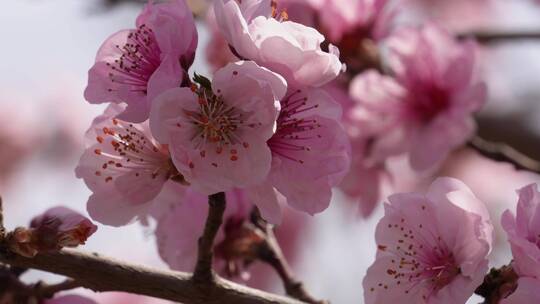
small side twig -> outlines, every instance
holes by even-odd
[[[328,304],[329,302],[322,300],[317,300],[305,289],[304,284],[295,277],[292,270],[287,261],[281,249],[273,231],[272,226],[263,221],[259,216],[257,211],[255,211],[252,219],[258,227],[264,231],[265,236],[265,241],[259,248],[258,259],[272,267],[277,272],[283,283],[287,295],[300,301],[312,304]]]
[[[468,146],[478,152],[483,156],[498,162],[507,162],[513,165],[517,170],[524,170],[540,174],[540,162],[530,158],[511,147],[505,144],[490,142],[477,136],[468,143]]]
[[[34,293],[40,298],[49,298],[53,297],[56,293],[82,287],[82,285],[76,281],[71,279],[69,279],[57,284],[50,284],[50,285],[42,283],[38,283],[35,287]]]
[[[525,31],[500,31],[480,30],[476,31],[460,33],[456,36],[460,39],[474,38],[478,42],[482,44],[491,44],[498,43],[511,42],[523,40],[535,40],[540,39],[540,30],[536,31],[531,30]]]
[[[503,266],[499,269],[493,268],[485,277],[483,282],[475,291],[475,293],[485,298],[483,304],[496,304],[513,292],[514,292],[517,287],[518,276],[513,269],[511,265]]]
[[[203,233],[198,242],[198,251],[197,264],[196,264],[193,276],[193,280],[197,282],[211,282],[214,278],[214,274],[212,270],[214,240],[223,221],[223,216],[226,205],[226,200],[225,193],[221,192],[216,194],[209,196],[209,209]]]

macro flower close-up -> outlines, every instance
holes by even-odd
[[[0,68],[0,138],[0,304],[463,304],[536,304],[540,299],[540,92],[536,71],[540,71],[540,4],[534,0],[90,0],[7,0],[0,12],[0,31],[4,44]]]

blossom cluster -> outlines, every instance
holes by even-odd
[[[76,169],[77,178],[82,178],[92,193],[87,203],[88,212],[93,219],[105,225],[122,226],[136,220],[146,223],[149,217],[157,221],[156,234],[160,255],[174,269],[191,271],[196,255],[196,239],[202,231],[207,208],[207,196],[225,191],[228,204],[224,220],[238,230],[243,225],[232,225],[247,220],[255,207],[269,224],[281,224],[284,206],[312,215],[321,212],[329,206],[333,188],[338,185],[349,170],[351,159],[350,141],[341,123],[342,107],[322,87],[337,78],[344,69],[337,47],[323,45],[325,38],[316,29],[288,20],[284,12],[278,13],[274,1],[215,1],[213,9],[222,34],[237,57],[216,70],[210,78],[191,71],[198,44],[198,32],[191,12],[183,0],[175,0],[159,3],[149,2],[137,18],[134,29],[122,30],[109,37],[99,49],[94,66],[89,71],[85,97],[88,102],[109,104],[103,114],[95,118],[86,134],[87,146]],[[232,234],[226,227],[218,237],[218,241]],[[182,230],[176,228],[180,221]]]
[[[234,262],[237,252],[233,244],[258,237],[245,231],[245,223],[256,209],[269,224],[280,225],[288,207],[314,216],[328,208],[335,187],[361,202],[362,215],[369,216],[383,196],[383,188],[395,178],[389,163],[402,156],[416,174],[433,174],[451,152],[467,143],[475,133],[474,115],[486,102],[486,86],[476,75],[475,42],[460,41],[435,22],[417,26],[395,26],[401,8],[388,0],[280,0],[214,0],[207,19],[212,35],[207,54],[214,71],[210,78],[199,74],[192,67],[198,47],[198,32],[191,12],[184,0],[172,0],[147,4],[137,18],[133,29],[122,30],[109,37],[98,51],[84,95],[89,103],[108,105],[103,114],[95,118],[86,134],[87,146],[75,171],[92,192],[86,206],[91,217],[100,223],[119,227],[137,220],[145,224],[150,217],[157,222],[155,231],[160,257],[173,269],[190,271],[195,263],[198,237],[202,234],[208,196],[223,192],[227,201],[224,228],[218,233],[216,251],[219,266],[229,275],[245,274]],[[363,281],[366,304],[407,303],[465,303],[482,283],[488,271],[488,257],[492,249],[493,226],[486,207],[465,184],[453,178],[437,178],[425,193],[402,193],[389,196],[376,232],[377,256]],[[540,260],[540,197],[534,185],[521,190],[516,218],[508,211],[502,220],[515,256],[512,267],[520,279],[501,303],[515,303],[538,296]],[[26,250],[22,237],[20,254],[31,256],[42,249]],[[86,237],[96,229],[85,227]]]

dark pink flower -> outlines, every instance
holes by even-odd
[[[451,178],[438,178],[430,187],[426,195],[416,193],[396,194],[389,197],[389,202],[385,206],[385,215],[378,224],[375,237],[378,247],[376,260],[368,270],[363,282],[365,304],[408,303],[427,303],[464,304],[481,283],[488,268],[487,256],[491,249],[492,229],[486,208],[462,182]]]
[[[388,46],[390,50],[389,63],[396,77],[384,76],[372,71],[360,75],[351,83],[351,95],[358,101],[359,105],[370,112],[372,123],[379,131],[373,143],[373,155],[383,160],[389,156],[407,153],[411,166],[419,172],[432,168],[446,157],[449,152],[463,144],[470,138],[475,129],[473,114],[480,109],[486,99],[486,86],[474,80],[474,44],[470,42],[460,44],[446,32],[432,25],[428,25],[420,29],[407,28],[400,31],[389,39]],[[371,91],[368,95],[357,93]]]
[[[279,101],[285,94],[287,84],[281,76],[257,65],[253,62],[246,61],[229,64],[215,73],[212,82],[212,92],[202,89],[195,92],[187,88],[172,89],[159,96],[155,101],[151,114],[150,123],[153,133],[161,143],[168,144],[174,164],[179,171],[193,187],[203,194],[210,194],[235,188],[254,185],[264,180],[268,174],[271,164],[271,150],[266,142],[273,136],[279,109]]]
[[[532,184],[518,190],[519,198],[516,217],[508,210],[503,214],[501,222],[508,236],[509,241],[511,245],[513,257],[514,258],[512,266],[519,276],[530,277],[540,279],[540,195],[536,184]]]
[[[154,4],[151,0],[138,17],[136,23],[136,29],[119,31],[107,39],[98,51],[95,64],[89,71],[88,85],[85,91],[85,99],[92,103],[101,103],[108,102],[119,103],[124,102],[129,105],[118,117],[124,120],[132,122],[141,122],[147,119],[150,111],[151,101],[162,92],[167,89],[180,86],[187,70],[193,61],[198,38],[192,14],[184,0],[171,0],[170,2]]]
[[[93,193],[86,204],[92,218],[104,224],[116,226],[125,225],[134,218],[148,214],[156,206],[155,202],[161,201],[160,194],[165,195],[170,192],[182,192],[184,188],[172,180],[182,179],[174,167],[166,148],[157,143],[150,134],[148,124],[133,124],[114,118],[124,109],[119,105],[112,104],[106,109],[105,113],[95,119],[86,134],[88,146],[83,154],[75,171],[78,178],[82,178]]]

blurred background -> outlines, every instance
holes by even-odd
[[[87,104],[82,96],[87,80],[87,72],[93,63],[97,49],[110,34],[120,29],[132,27],[142,1],[114,0],[18,0],[3,1],[0,17],[0,194],[4,201],[6,224],[9,228],[28,224],[33,216],[55,205],[65,205],[85,213],[86,201],[90,193],[82,181],[75,178],[74,169],[83,150],[83,135],[92,120],[105,107]],[[358,216],[356,204],[336,190],[332,206],[327,211],[313,218],[306,218],[296,240],[298,249],[290,259],[298,276],[314,295],[338,304],[363,303],[362,279],[375,254],[374,232],[377,221],[382,215],[381,206],[368,220]],[[480,135],[488,139],[505,142],[536,159],[540,159],[540,89],[538,84],[540,67],[540,40],[512,41],[483,46],[480,52],[482,77],[488,83],[490,95],[489,102],[478,118]],[[531,0],[438,0],[416,1],[412,3],[404,22],[420,23],[430,19],[441,23],[456,33],[465,33],[475,30],[515,31],[520,30],[540,31],[540,5]],[[496,245],[491,260],[495,267],[510,261],[510,252],[499,224],[499,217],[505,209],[515,209],[516,200],[515,189],[539,180],[538,176],[513,170],[509,165],[496,163],[485,159],[465,148],[452,154],[438,174],[460,178],[488,205],[497,228]],[[137,263],[159,267],[167,267],[159,258],[151,228],[134,224],[121,228],[101,226],[84,249]],[[208,76],[210,69],[206,61],[204,50],[209,38],[205,25],[199,21],[199,51],[192,71]],[[100,303],[165,303],[135,296],[125,298],[117,294],[94,294],[81,289],[77,293],[90,295]],[[431,176],[416,176],[403,168],[403,176],[396,187],[405,191],[424,188],[431,180]],[[42,279],[53,282],[60,278],[39,272],[29,272],[24,279],[31,281]],[[267,272],[273,282],[268,290],[284,293],[274,274]],[[197,11],[204,7],[204,1],[191,1]],[[472,299],[469,303],[478,303],[478,299]],[[396,167],[403,161],[396,159]]]

